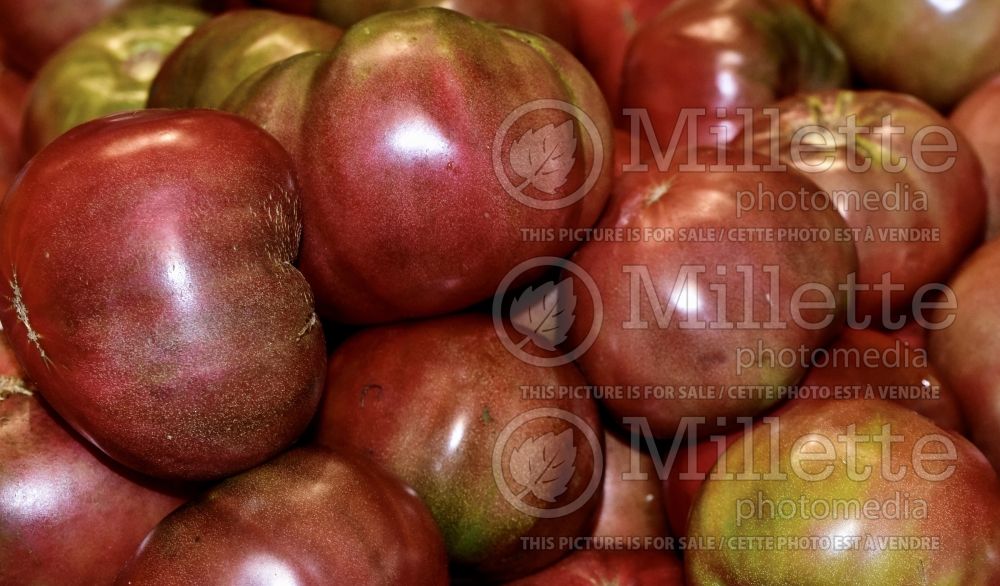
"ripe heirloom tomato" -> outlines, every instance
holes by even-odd
[[[666,169],[625,173],[618,181],[612,203],[597,229],[626,236],[585,243],[571,259],[592,279],[601,299],[581,295],[569,331],[569,348],[586,348],[577,361],[590,383],[603,388],[632,388],[632,392],[606,395],[603,402],[615,417],[645,417],[654,436],[671,438],[686,418],[704,418],[698,431],[704,433],[736,425],[736,418],[756,415],[781,401],[783,389],[798,382],[809,365],[775,357],[822,347],[838,334],[847,308],[847,293],[839,289],[857,265],[854,244],[834,237],[845,224],[832,206],[814,208],[812,202],[826,203],[825,196],[805,177],[795,172],[741,171],[735,167],[744,156],[732,150],[722,154],[734,170],[723,169],[719,151],[702,148],[674,159]],[[791,194],[791,204],[780,209],[746,203],[760,190]],[[567,272],[577,291],[589,290],[580,274]],[[591,346],[583,346],[599,324]],[[759,165],[763,160],[754,156],[749,162]]]
[[[244,115],[275,135],[293,156],[303,188],[304,232],[301,268],[315,291],[320,314],[333,320],[358,324],[387,322],[454,312],[492,296],[507,272],[524,261],[541,256],[567,255],[576,244],[566,239],[532,239],[525,231],[591,227],[603,209],[612,181],[613,135],[609,112],[598,87],[571,54],[550,39],[482,23],[446,9],[424,8],[378,14],[349,29],[333,52],[303,54],[278,63],[248,79],[229,99],[223,108]]]
[[[795,95],[756,115],[750,128],[735,141],[805,174],[827,193],[854,232],[859,258],[855,315],[860,320],[871,317],[873,327],[898,328],[896,314],[909,314],[920,288],[947,278],[958,264],[981,239],[986,215],[986,196],[982,168],[970,143],[945,119],[922,101],[907,95],[878,91],[830,91]],[[891,291],[882,283],[887,274]]]
[[[591,72],[604,93],[613,116],[617,120],[621,115],[619,107],[622,71],[629,41],[640,27],[656,16],[675,0],[572,0],[577,23],[578,53],[581,61]]]
[[[65,131],[100,116],[144,108],[153,79],[167,55],[208,18],[207,14],[191,8],[153,5],[124,10],[109,17],[58,51],[40,71],[32,90],[26,115],[23,140],[26,152],[32,155]]]
[[[149,107],[189,108],[194,107],[219,108],[231,92],[242,82],[263,67],[300,53],[333,49],[342,32],[338,28],[314,19],[266,10],[240,10],[222,14],[203,24],[170,54],[153,80],[148,103]]]
[[[714,539],[716,546],[685,552],[687,582],[693,586],[779,584],[953,584],[991,586],[1000,582],[1000,525],[995,520],[1000,507],[1000,481],[980,452],[961,436],[941,429],[920,415],[894,403],[882,401],[832,401],[820,403],[795,400],[774,415],[778,422],[763,422],[730,444],[699,492],[689,523],[689,536],[694,539]]]
[[[344,28],[350,27],[365,18],[385,11],[437,6],[453,10],[477,19],[545,35],[571,50],[574,46],[574,26],[570,4],[564,0],[355,0],[314,0],[317,15]]]
[[[993,239],[1000,235],[1000,76],[997,76],[964,99],[953,112],[950,119],[952,124],[963,133],[975,149],[983,165],[988,187],[988,221],[986,239]]]
[[[9,300],[0,307],[0,318],[21,363],[46,399],[76,430],[118,461],[151,476],[196,480],[222,477],[256,465],[287,447],[305,428],[319,403],[325,362],[324,342],[306,279],[293,267],[301,231],[296,185],[289,156],[274,139],[242,118],[211,110],[148,110],[99,119],[66,133],[32,159],[0,205],[0,295]]]
[[[818,0],[812,0],[815,13],[840,42],[855,69],[869,86],[913,95],[940,109],[947,109],[1000,69],[1000,3],[993,0]]]
[[[331,356],[326,392],[317,427],[317,442],[330,447],[345,446],[365,453],[410,484],[427,503],[443,533],[451,557],[461,573],[494,580],[525,575],[557,560],[565,551],[549,547],[531,548],[530,541],[584,535],[600,489],[603,434],[595,403],[588,397],[562,396],[562,390],[582,388],[586,383],[573,364],[550,368],[530,365],[505,350],[488,316],[462,315],[364,330],[346,341]],[[532,395],[534,389],[551,389],[553,397]]]
[[[24,379],[4,336],[0,330],[0,545],[0,584],[60,584],[75,585],[108,584],[151,528],[183,501],[182,497],[137,476],[98,452],[75,434],[45,406]]]
[[[1000,302],[994,288],[1000,274],[1000,241],[995,240],[981,248],[963,265],[948,284],[956,299],[957,310],[940,309],[932,320],[937,322],[953,319],[947,326],[930,332],[928,339],[928,346],[933,366],[957,396],[962,406],[972,439],[982,449],[996,470],[1000,471],[1000,436],[997,432],[1000,427],[1000,369],[996,359],[1000,348],[1000,342],[993,327],[1000,321]]]
[[[154,584],[165,586],[255,584],[326,584],[335,583],[381,586],[408,584],[416,586],[441,586],[448,583],[447,561],[441,536],[423,502],[397,479],[360,456],[312,447],[296,449],[256,468],[225,481],[166,518],[148,536],[118,576],[117,585]]]
[[[745,114],[738,109],[761,107],[798,92],[841,87],[848,82],[848,67],[841,49],[808,14],[790,0],[677,0],[635,34],[628,49],[622,81],[622,107],[646,110],[660,150],[666,149],[677,126],[682,147],[694,143],[707,146],[731,141],[742,126]],[[688,136],[688,124],[679,125],[685,111],[702,113],[695,120],[696,136]]]

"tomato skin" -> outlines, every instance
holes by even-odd
[[[160,69],[151,86],[148,108],[220,108],[225,100],[239,84],[258,70],[299,53],[333,49],[343,32],[339,28],[311,18],[283,14],[268,10],[241,10],[222,14],[203,24],[171,53]]]
[[[745,144],[761,153],[776,153],[780,163],[801,171],[831,196],[849,226],[858,231],[854,237],[859,257],[858,283],[868,289],[858,288],[855,316],[864,327],[895,329],[898,316],[912,313],[915,294],[926,284],[943,282],[981,240],[986,218],[986,192],[982,168],[973,148],[955,127],[928,105],[913,96],[881,91],[833,91],[800,94],[775,104],[772,111],[759,113],[746,133],[736,138],[737,144]],[[797,157],[793,153],[795,138],[808,128],[819,128],[831,132],[819,140],[827,144],[828,152]],[[928,235],[899,239],[889,237],[895,230],[926,229]],[[894,289],[884,296],[877,288],[887,272]],[[854,145],[848,145],[848,119],[860,130]],[[859,195],[874,194],[874,205],[864,204]],[[852,167],[852,163],[868,166],[862,171]],[[895,204],[888,198],[896,193]],[[946,145],[950,137],[955,145]]]
[[[3,456],[0,465],[0,533],[4,545],[0,550],[0,584],[54,583],[72,585],[107,584],[153,526],[185,500],[181,493],[139,477],[98,452],[54,415],[25,380],[4,335],[0,331],[0,446]]]
[[[21,148],[22,121],[27,101],[29,85],[21,74],[0,62],[0,194],[5,193],[23,163],[24,155]],[[0,57],[4,53],[0,47]]]
[[[454,312],[492,296],[505,275],[518,264],[534,257],[567,255],[576,244],[563,239],[541,243],[525,237],[524,230],[591,227],[603,209],[612,181],[613,134],[608,109],[594,81],[564,48],[546,38],[485,24],[446,9],[425,8],[379,14],[348,30],[332,53],[304,53],[257,73],[228,98],[225,109],[246,116],[276,136],[294,157],[303,189],[304,235],[301,267],[316,294],[321,315],[334,321],[356,324],[382,323]],[[571,158],[564,158],[565,181],[547,193],[528,186],[536,207],[514,198],[498,177],[498,168],[510,178],[515,174],[507,156],[525,133],[568,125],[575,140]],[[517,109],[542,99],[556,100],[580,109],[593,123],[593,133],[569,112],[543,107],[517,119],[505,134],[503,123]],[[538,209],[577,194],[583,197],[557,209]],[[518,76],[519,84],[507,83],[511,76]],[[504,144],[494,149],[498,135]]]
[[[1000,44],[1000,3],[987,0],[961,0],[953,2],[941,2],[937,0],[886,0],[878,2],[863,0],[812,0],[814,12],[842,45],[856,71],[870,87],[882,88],[915,96],[937,108],[945,111],[992,76],[1000,72],[1000,54],[996,49]],[[926,42],[933,37],[934,43]]]
[[[148,536],[118,576],[117,585],[157,583],[163,585],[264,583],[282,578],[288,583],[316,585],[329,584],[332,576],[351,584],[440,586],[448,583],[448,566],[441,537],[425,505],[397,479],[358,454],[335,453],[314,446],[294,450],[256,468],[225,481],[166,518]]]
[[[983,165],[988,187],[988,221],[986,237],[989,241],[1000,235],[1000,114],[1000,76],[997,76],[964,99],[956,108],[950,118],[951,123],[962,132],[975,149]]]
[[[629,439],[621,439],[611,432],[606,432],[604,458],[605,462],[604,481],[601,500],[594,522],[593,537],[629,537],[636,538],[659,537],[667,535],[667,524],[661,499],[660,482],[651,456],[646,452],[632,449]],[[647,474],[646,480],[627,479],[622,477],[633,472]],[[633,471],[632,462],[637,456],[638,468]]]
[[[571,0],[577,21],[578,51],[581,62],[591,71],[602,90],[616,121],[622,115],[619,107],[622,74],[628,43],[637,31],[647,22],[655,17],[675,0]]]
[[[962,407],[972,440],[982,449],[996,470],[1000,470],[1000,443],[997,432],[1000,421],[1000,373],[996,364],[997,340],[991,329],[1000,314],[1000,309],[995,296],[990,294],[1000,269],[1000,242],[995,240],[982,247],[972,255],[951,279],[949,285],[957,300],[955,311],[939,310],[932,319],[937,323],[952,316],[955,320],[948,327],[931,331],[928,337],[928,348],[932,364],[944,381],[956,394]]]
[[[693,137],[685,124],[680,126],[679,145],[714,146],[732,141],[742,128],[744,114],[741,109],[758,108],[799,92],[838,88],[848,84],[848,67],[842,51],[824,30],[791,0],[676,0],[670,6],[636,33],[629,44],[622,80],[622,108],[645,110],[661,149],[666,149],[685,112],[698,113]]]
[[[26,153],[31,156],[64,132],[87,121],[115,113],[142,109],[145,105],[150,86],[157,71],[170,53],[208,17],[207,13],[190,8],[165,5],[151,5],[122,10],[102,21],[60,49],[41,69],[33,86],[25,118],[23,142]]]
[[[476,19],[544,35],[558,42],[571,51],[574,47],[574,26],[570,3],[563,0],[505,0],[501,2],[494,0],[315,0],[317,16],[345,28],[349,27],[370,16],[392,10],[404,10],[421,7],[441,7],[456,11]]]
[[[0,309],[0,317],[20,361],[49,403],[78,431],[119,462],[151,476],[192,480],[222,477],[253,466],[286,448],[304,429],[319,403],[325,360],[323,334],[316,320],[307,282],[293,267],[300,231],[296,185],[289,155],[267,134],[241,118],[220,112],[148,110],[99,119],[67,133],[37,155],[24,169],[0,208],[2,294],[13,301]]]
[[[578,389],[586,383],[573,364],[548,369],[523,362],[503,347],[488,316],[469,314],[367,329],[347,340],[331,356],[325,397],[318,421],[316,442],[332,448],[346,447],[365,453],[413,486],[428,505],[441,528],[452,559],[461,574],[489,580],[510,579],[542,568],[566,553],[556,548],[531,549],[526,539],[586,535],[586,525],[597,502],[601,470],[591,440],[603,444],[603,432],[594,401],[587,397],[534,397],[526,393],[535,388]],[[514,449],[526,449],[527,441],[571,431],[575,452],[558,445],[553,453],[574,466],[565,488],[547,502],[533,492],[519,497],[531,507],[548,510],[566,507],[565,512],[548,518],[518,507],[499,487],[498,475],[502,474],[512,494],[520,494],[521,486],[509,478]],[[579,418],[585,429],[558,416],[533,417],[536,409],[556,410]],[[495,451],[500,450],[499,469],[494,466]]]
[[[831,361],[823,367],[814,366],[800,385],[808,390],[823,393],[840,391],[852,395],[870,390],[878,396],[886,389],[904,386],[908,395],[894,400],[935,422],[940,427],[960,433],[965,433],[965,426],[957,394],[942,382],[934,367],[930,363],[922,341],[912,341],[902,337],[920,335],[911,328],[906,332],[887,333],[872,329],[858,330],[848,328],[828,350],[828,356],[852,356]],[[818,400],[838,400],[824,397]],[[871,356],[879,356],[878,360],[872,360]],[[927,394],[918,396],[917,391]],[[862,356],[868,359],[852,358]]]
[[[960,435],[943,430],[915,412],[891,402],[862,400],[817,402],[793,400],[773,415],[779,423],[762,422],[731,444],[698,494],[687,531],[691,537],[724,540],[726,545],[685,552],[685,570],[689,585],[785,583],[812,585],[849,582],[863,570],[866,582],[875,584],[954,583],[987,586],[1000,580],[1000,526],[993,521],[1000,506],[1000,483],[980,451]],[[922,547],[877,547],[868,539],[916,538]],[[953,447],[949,459],[919,466],[914,454],[940,454]],[[831,508],[855,501],[867,507],[867,514],[840,511],[835,518]],[[873,437],[888,432],[893,436],[891,449]],[[760,536],[774,540],[751,545],[746,539]],[[768,507],[771,502],[783,508],[781,516],[774,515]],[[770,470],[780,470],[786,476],[766,478]],[[822,440],[830,442],[825,452],[819,452]],[[933,447],[919,443],[933,437]]]
[[[633,233],[634,237],[585,243],[571,259],[591,278],[601,294],[601,305],[581,296],[570,331],[568,348],[582,348],[596,319],[602,324],[591,346],[576,360],[590,383],[603,388],[632,388],[630,392],[607,395],[602,402],[616,418],[645,417],[654,436],[672,438],[687,418],[703,418],[696,431],[706,434],[738,425],[737,418],[757,415],[782,401],[782,388],[792,386],[804,375],[808,365],[740,359],[748,353],[781,352],[783,348],[819,349],[836,337],[847,309],[847,294],[838,288],[856,268],[855,244],[831,236],[845,227],[843,220],[831,206],[813,208],[800,194],[787,209],[775,210],[754,206],[741,214],[738,193],[754,193],[762,187],[775,192],[816,194],[817,186],[797,172],[717,170],[719,155],[715,149],[702,149],[674,159],[668,168],[624,173],[617,183],[611,205],[598,226],[599,230]],[[799,314],[792,292],[804,284],[819,284],[832,294],[825,310]],[[759,238],[744,231],[762,228],[828,231],[830,238],[808,238],[796,243],[773,235]],[[764,328],[767,312],[778,312],[781,328]],[[567,272],[578,292],[588,286],[579,275]],[[745,160],[734,150],[725,155],[734,167]],[[795,321],[798,315],[820,327],[805,327]],[[688,164],[704,167],[700,170],[685,170]]]

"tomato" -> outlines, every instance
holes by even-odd
[[[1000,304],[991,291],[1000,269],[1000,242],[994,241],[976,251],[948,284],[956,299],[956,310],[939,309],[932,320],[943,324],[928,334],[928,346],[932,363],[945,382],[956,394],[962,406],[972,438],[988,457],[996,469],[1000,471],[1000,439],[996,433],[1000,422],[1000,371],[997,367],[996,359],[999,343],[991,327],[1000,316]]]
[[[688,537],[688,525],[691,512],[698,495],[714,466],[729,445],[742,435],[743,431],[737,431],[718,439],[708,439],[699,443],[683,446],[677,451],[675,460],[662,484],[663,498],[670,527],[674,535],[681,537]]]
[[[45,61],[62,46],[123,5],[126,0],[51,0],[26,3],[22,0],[1,0],[0,11],[4,16],[0,21],[0,35],[4,40],[10,62],[26,72],[33,73],[42,67]]]
[[[618,104],[620,99],[622,70],[629,41],[644,24],[655,17],[675,0],[572,0],[577,21],[578,51],[581,61],[593,75],[603,91],[613,115],[617,119],[621,114]]]
[[[182,495],[131,473],[90,447],[51,412],[24,379],[4,336],[0,334],[0,495],[0,584],[61,584],[84,585],[109,583],[149,530],[183,501]]]
[[[367,17],[386,11],[435,6],[454,10],[474,18],[541,34],[551,38],[570,49],[574,48],[574,30],[571,6],[563,0],[506,0],[499,2],[495,0],[314,0],[318,16],[346,28]]]
[[[197,107],[219,108],[231,92],[244,80],[263,67],[300,53],[333,49],[342,32],[337,27],[313,19],[288,15],[266,10],[240,10],[226,13],[216,17],[201,26],[172,53],[159,70],[150,90],[149,107],[170,107],[174,108]]]
[[[447,561],[440,535],[424,504],[401,482],[362,457],[310,447],[296,449],[250,471],[227,480],[169,516],[153,530],[121,572],[116,583],[176,585],[201,584],[323,584],[334,580],[348,584],[438,586],[448,583]]]
[[[426,8],[378,14],[346,32],[334,52],[298,55],[258,73],[231,96],[224,108],[245,116],[272,132],[292,154],[303,186],[304,234],[301,266],[315,292],[321,315],[332,320],[357,324],[386,322],[453,312],[493,296],[506,273],[524,261],[540,256],[568,254],[576,244],[564,239],[543,240],[527,238],[524,231],[591,227],[604,207],[612,177],[612,124],[600,91],[581,65],[562,47],[545,38],[483,24],[446,9]]]
[[[1000,43],[1000,3],[993,0],[881,0],[875,3],[868,0],[812,0],[815,12],[843,46],[853,67],[870,86],[911,94],[938,108],[948,108],[1000,70],[1000,53],[996,50]]]
[[[859,256],[858,288],[853,316],[859,326],[897,329],[906,323],[897,314],[910,314],[926,297],[922,288],[944,280],[981,238],[985,215],[986,197],[981,166],[968,142],[951,124],[923,102],[909,96],[878,91],[832,91],[791,97],[755,117],[751,131],[736,140],[803,172],[825,190],[852,229]]]
[[[837,334],[846,311],[847,294],[839,289],[856,266],[854,244],[837,238],[845,223],[831,206],[811,207],[809,199],[819,188],[796,172],[739,171],[743,156],[732,150],[723,155],[734,168],[726,170],[715,150],[704,149],[677,158],[663,171],[651,167],[645,172],[626,172],[618,181],[612,204],[597,229],[620,234],[616,238],[585,243],[572,258],[600,293],[600,304],[590,295],[581,295],[569,333],[569,348],[583,349],[577,361],[590,382],[598,387],[623,389],[603,401],[615,417],[644,417],[656,437],[672,437],[686,418],[704,418],[698,430],[704,433],[734,425],[737,417],[752,416],[781,401],[783,389],[798,382],[809,364],[781,357],[824,346]],[[761,189],[792,194],[792,204],[781,210],[746,204]],[[588,291],[587,283],[579,273],[569,273],[576,291]],[[591,346],[585,345],[597,323],[598,327]]]
[[[999,75],[964,99],[954,111],[950,119],[953,125],[964,134],[976,151],[984,167],[988,189],[988,212],[987,239],[992,239],[1000,235],[1000,113],[1000,76]]]
[[[564,392],[582,389],[586,383],[573,365],[548,368],[526,364],[504,349],[488,316],[461,315],[365,330],[349,339],[331,356],[326,393],[317,428],[317,441],[329,447],[346,446],[366,453],[414,487],[428,505],[443,533],[451,557],[463,573],[493,579],[517,577],[541,568],[563,555],[558,548],[532,547],[533,540],[581,535],[596,503],[602,470],[599,459],[603,437],[596,406],[589,397],[563,396]]]
[[[23,154],[20,146],[23,113],[26,105],[28,90],[27,81],[17,72],[0,63],[0,194],[5,193],[22,164]]]
[[[105,115],[144,108],[152,80],[168,54],[202,22],[208,18],[207,14],[194,9],[170,6],[145,6],[119,12],[105,20],[59,50],[42,68],[33,87],[25,119],[24,146],[31,156],[62,133],[80,124]]]
[[[821,364],[814,366],[802,384],[801,393],[809,393],[810,398],[821,400],[854,397],[892,400],[925,416],[941,427],[961,433],[965,428],[957,397],[949,387],[942,385],[935,370],[930,364],[926,349],[912,346],[899,337],[874,330],[847,329],[838,341],[824,352]]]
[[[629,46],[623,72],[622,107],[646,110],[659,150],[665,150],[675,135],[682,150],[692,144],[709,146],[732,141],[742,126],[746,109],[760,107],[799,92],[841,87],[848,82],[848,68],[841,49],[803,10],[788,0],[678,0],[635,34]],[[634,130],[641,120],[637,115],[627,117]],[[696,131],[693,136],[687,131],[692,120]]]
[[[600,504],[594,520],[593,537],[636,538],[661,537],[668,535],[658,475],[652,459],[648,453],[633,448],[627,439],[623,441],[612,433],[606,433],[604,458],[605,464],[603,485]],[[646,478],[641,480],[633,476],[645,474]]]
[[[37,155],[25,169],[0,206],[0,294],[10,301],[0,308],[0,317],[19,359],[48,402],[83,435],[121,463],[152,476],[194,480],[222,477],[250,467],[282,451],[304,431],[320,399],[325,361],[324,344],[306,281],[293,266],[300,234],[297,189],[289,156],[269,135],[239,117],[208,110],[174,111],[149,110],[99,119],[67,133]]]
[[[823,402],[793,401],[776,415],[777,422],[763,422],[729,446],[696,499],[689,526],[691,538],[715,539],[715,547],[686,551],[685,570],[690,585],[718,584],[746,585],[766,583],[822,584],[858,582],[877,584],[935,584],[992,585],[1000,579],[1000,525],[995,522],[1000,505],[1000,482],[980,452],[963,437],[941,429],[915,412],[890,402],[860,400]]]

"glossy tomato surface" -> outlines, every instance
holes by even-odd
[[[316,293],[320,313],[331,320],[365,325],[454,312],[492,296],[505,275],[520,263],[539,256],[568,254],[576,244],[564,239],[534,239],[525,231],[590,227],[602,211],[610,188],[613,134],[606,104],[589,74],[564,48],[543,37],[496,27],[444,9],[424,8],[379,14],[348,30],[333,53],[299,55],[258,73],[232,94],[224,108],[246,116],[274,134],[293,155],[303,189],[304,231],[302,269]]]
[[[623,72],[622,107],[638,111],[627,122],[637,129],[641,120],[639,110],[648,117],[659,150],[666,150],[676,132],[682,150],[691,144],[707,146],[728,143],[739,132],[750,108],[758,108],[799,92],[843,87],[848,81],[848,67],[842,51],[808,14],[791,0],[677,0],[638,31],[630,42]]]
[[[675,0],[572,0],[577,24],[577,52],[582,62],[592,74],[604,93],[612,113],[616,120],[622,115],[619,107],[622,72],[629,41],[644,24],[654,18]]]
[[[28,155],[32,155],[65,131],[101,116],[144,108],[151,83],[167,56],[209,16],[205,13],[192,8],[153,5],[127,9],[117,13],[91,28],[55,53],[40,71],[33,87],[26,115],[23,142]]]
[[[782,583],[821,585],[833,583],[992,585],[1000,578],[1000,524],[995,522],[1000,505],[1000,481],[981,453],[963,437],[943,430],[918,414],[892,402],[832,401],[819,405],[809,401],[793,401],[776,415],[777,423],[762,423],[730,445],[699,493],[690,519],[689,533],[692,538],[715,539],[718,546],[686,552],[685,569],[690,585],[747,585]]]
[[[448,568],[441,537],[425,505],[397,479],[362,457],[312,447],[296,449],[252,470],[225,481],[164,520],[147,537],[118,577],[117,584],[205,585],[258,584],[288,584],[319,586],[335,581],[343,584],[438,586],[448,584]]]
[[[0,259],[4,304],[0,316],[21,364],[51,405],[77,430],[122,464],[154,476],[191,479],[217,478],[251,467],[287,447],[304,429],[319,402],[325,359],[323,335],[315,316],[309,286],[293,266],[301,231],[296,188],[290,158],[275,140],[243,119],[220,112],[151,110],[96,120],[63,136],[33,159],[0,206]]]
[[[172,53],[159,70],[150,90],[148,107],[189,108],[193,107],[220,108],[228,96],[238,85],[257,71],[271,64],[300,53],[333,49],[342,32],[339,28],[314,19],[266,10],[241,10],[224,13],[203,24]]]
[[[792,97],[757,115],[746,135],[736,139],[784,166],[800,170],[824,190],[850,226],[859,254],[858,287],[853,315],[860,327],[898,328],[905,324],[896,314],[910,314],[916,302],[925,301],[923,286],[943,282],[982,238],[986,212],[986,196],[982,167],[971,145],[946,119],[920,100],[906,95],[880,91],[829,91]]]
[[[719,170],[720,160],[715,150],[702,150],[675,160],[668,169],[625,173],[616,185],[613,203],[597,228],[622,236],[586,243],[572,258],[584,274],[570,273],[577,291],[587,291],[586,274],[601,297],[580,295],[569,331],[569,347],[586,349],[577,360],[590,383],[603,388],[632,388],[629,392],[612,394],[603,402],[620,422],[623,417],[644,417],[656,437],[672,437],[686,418],[704,418],[698,423],[703,434],[735,424],[737,417],[754,415],[780,401],[782,387],[795,384],[808,368],[803,362],[769,359],[783,352],[819,348],[836,336],[846,312],[847,295],[838,288],[856,267],[854,244],[833,237],[845,225],[834,209],[812,209],[800,192],[814,193],[818,188],[803,176],[793,172]],[[741,205],[744,196],[762,188],[796,194],[788,209],[776,210]],[[733,165],[742,158],[736,152],[728,152]],[[597,323],[597,332],[591,345],[585,346]]]
[[[956,300],[956,310],[940,309],[934,321],[950,320],[948,326],[929,333],[928,344],[932,364],[959,399],[969,426],[971,437],[988,457],[996,469],[1000,471],[1000,438],[997,433],[1000,422],[1000,366],[996,359],[1000,346],[1000,341],[992,328],[1000,319],[1000,303],[992,292],[1000,274],[1000,243],[995,241],[983,247],[972,256],[949,283]]]
[[[474,18],[544,35],[555,40],[571,50],[574,46],[574,23],[572,17],[571,4],[562,0],[335,0],[315,0],[317,15],[334,23],[346,28],[367,17],[390,10],[402,10],[420,7],[439,7],[457,11]]]
[[[965,135],[980,157],[986,177],[989,197],[988,204],[988,212],[987,239],[993,239],[1000,235],[1000,75],[982,86],[963,100],[954,111],[949,119],[955,127]]]
[[[882,0],[875,2],[868,0],[811,0],[817,15],[843,46],[853,67],[870,86],[892,90],[916,96],[938,108],[947,109],[992,75],[1000,72],[1000,2],[993,0]]]
[[[0,334],[0,512],[0,584],[61,584],[85,586],[110,583],[149,530],[183,501],[181,495],[131,473],[91,447],[55,416],[25,380],[4,336]]]
[[[494,579],[524,575],[553,562],[565,552],[555,548],[532,548],[525,539],[585,535],[585,525],[597,503],[602,469],[600,456],[603,433],[594,402],[590,398],[562,397],[559,390],[580,389],[586,383],[574,365],[545,368],[524,363],[503,347],[488,316],[460,315],[441,319],[369,329],[350,338],[332,355],[324,402],[318,424],[318,442],[328,446],[347,446],[364,452],[412,485],[427,503],[443,533],[452,559],[464,573]],[[547,389],[558,394],[534,396],[531,390]]]

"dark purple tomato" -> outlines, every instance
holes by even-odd
[[[832,91],[794,96],[758,114],[745,135],[735,139],[779,163],[803,172],[827,193],[852,229],[859,256],[858,289],[853,315],[863,327],[899,328],[897,314],[910,314],[916,302],[926,301],[922,288],[945,280],[981,238],[986,216],[986,194],[981,166],[971,145],[946,119],[920,100],[906,95],[877,91]]]
[[[994,288],[1000,278],[1000,242],[994,240],[977,251],[948,283],[955,296],[956,311],[940,310],[933,321],[954,320],[945,327],[931,331],[928,337],[928,345],[932,364],[959,399],[970,431],[970,436],[990,460],[996,470],[1000,470],[1000,367],[997,360],[1000,342],[992,327],[1000,321],[1000,302]]]
[[[723,169],[717,152],[706,148],[676,159],[668,169],[625,173],[616,184],[613,202],[597,228],[617,236],[585,243],[572,258],[600,294],[599,304],[592,295],[580,294],[569,332],[569,348],[584,350],[577,360],[589,382],[602,388],[623,390],[607,394],[604,403],[616,418],[643,416],[656,437],[672,437],[687,417],[704,433],[734,425],[737,417],[755,415],[781,401],[782,389],[798,382],[809,366],[801,361],[777,360],[780,355],[818,349],[836,337],[846,313],[847,294],[838,288],[856,267],[854,244],[836,238],[845,226],[842,218],[820,198],[817,210],[808,201],[819,189],[798,172],[739,171],[735,166],[742,156],[731,150],[725,156],[735,168]],[[793,203],[780,211],[742,205],[742,194],[754,194],[762,186],[770,191],[795,193]],[[580,274],[570,273],[576,292],[589,290]],[[703,168],[685,170],[687,163]]]
[[[169,516],[149,534],[118,576],[117,585],[155,584],[165,586],[253,584],[319,586],[335,583],[380,586],[411,584],[415,586],[442,586],[448,583],[448,569],[444,546],[427,508],[407,486],[363,457],[313,447],[296,449],[254,469],[227,480]]]
[[[731,141],[742,127],[745,113],[739,110],[765,106],[777,100],[800,92],[842,87],[848,82],[848,67],[842,51],[827,33],[796,3],[789,0],[677,0],[635,34],[628,48],[622,80],[622,108],[645,110],[660,149],[665,150],[676,132],[682,149],[691,144],[710,146]],[[693,119],[695,132],[693,136],[687,131]],[[640,119],[630,116],[630,125]]]
[[[266,10],[240,10],[224,13],[203,24],[176,49],[163,64],[152,83],[148,104],[152,108],[166,107],[171,108],[220,108],[231,92],[241,83],[258,70],[299,53],[332,49],[342,34],[341,29],[314,19]]]
[[[87,586],[109,584],[148,531],[183,501],[180,493],[141,478],[110,460],[80,438],[53,414],[24,379],[4,336],[0,331],[0,584],[55,584]]]
[[[965,135],[976,151],[983,165],[988,187],[988,221],[986,239],[993,239],[1000,235],[1000,75],[982,86],[963,100],[953,112],[950,119],[952,124]]]
[[[412,485],[426,502],[442,530],[451,557],[462,573],[495,579],[525,575],[555,561],[563,552],[555,548],[531,548],[532,539],[586,535],[586,524],[598,500],[602,468],[600,460],[603,432],[593,400],[560,393],[581,389],[586,383],[574,365],[547,368],[526,363],[504,349],[488,316],[462,315],[427,321],[381,327],[360,332],[341,345],[331,357],[326,394],[318,424],[318,442],[331,447],[346,446],[364,452]]]
[[[31,160],[0,206],[0,294],[10,301],[0,308],[0,319],[27,373],[48,401],[73,427],[120,463],[152,476],[185,479],[219,478],[253,466],[283,450],[302,433],[319,404],[325,363],[324,343],[307,282],[294,267],[301,232],[297,190],[290,157],[272,137],[240,117],[210,110],[149,110],[99,119],[63,135]]]
[[[225,109],[244,115],[275,135],[294,157],[303,189],[304,235],[301,268],[315,291],[321,316],[354,324],[387,322],[453,312],[493,296],[505,275],[521,262],[540,256],[568,254],[576,244],[566,239],[531,239],[525,231],[591,227],[603,209],[612,181],[613,126],[600,90],[581,65],[561,46],[543,37],[493,26],[438,7],[381,13],[348,30],[332,53],[306,53],[278,63],[250,78],[228,99]]]

